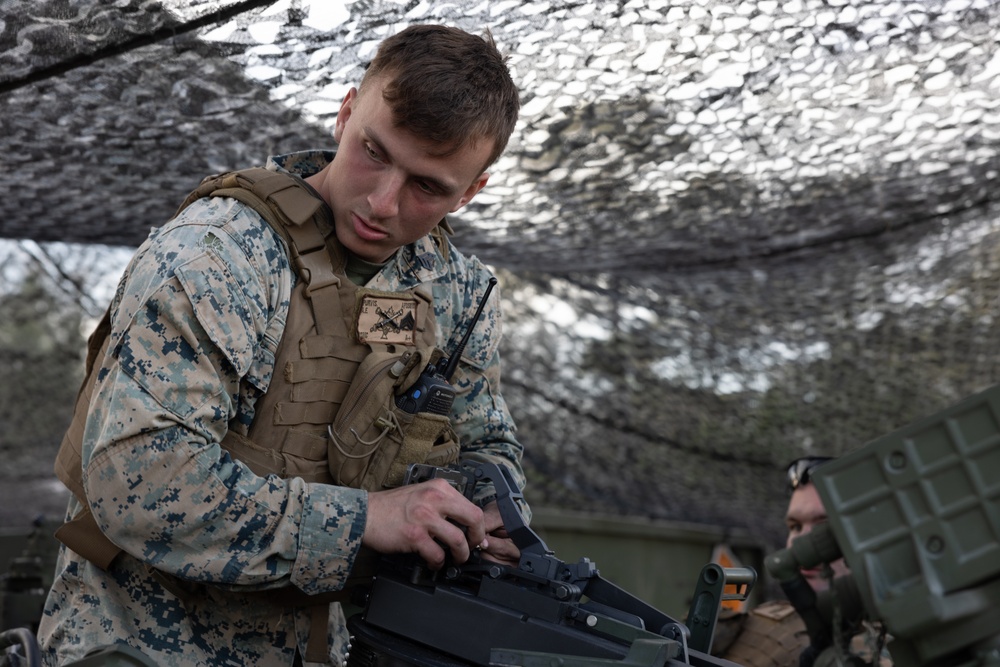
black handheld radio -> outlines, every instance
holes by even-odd
[[[487,300],[497,281],[496,277],[491,277],[476,312],[471,320],[463,337],[454,352],[450,356],[442,356],[436,364],[428,363],[416,382],[402,394],[398,395],[395,400],[397,407],[410,414],[427,413],[442,415],[449,415],[457,392],[450,382],[457,367],[460,357],[485,306]]]

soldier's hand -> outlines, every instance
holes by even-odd
[[[418,553],[431,569],[441,569],[445,561],[444,545],[457,563],[464,563],[470,555],[470,545],[481,545],[487,538],[483,511],[442,479],[433,479],[422,483],[406,485],[389,490],[369,493],[367,521],[362,543],[378,552],[387,553]],[[492,539],[487,543],[492,547]]]
[[[520,551],[509,537],[502,520],[497,502],[493,501],[484,508],[484,515],[485,529],[488,534],[486,544],[481,546],[480,553],[485,559],[507,565],[515,566],[519,563]]]

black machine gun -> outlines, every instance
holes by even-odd
[[[757,577],[751,568],[722,568],[712,563],[703,570],[689,616],[693,629],[663,613],[601,577],[595,564],[585,558],[572,565],[559,560],[524,520],[516,504],[523,499],[506,468],[492,463],[466,463],[446,468],[423,465],[411,466],[405,483],[415,483],[442,477],[471,500],[476,483],[487,481],[494,483],[498,505],[507,532],[522,554],[516,568],[481,559],[475,552],[465,564],[448,563],[440,572],[430,571],[416,556],[385,556],[361,603],[363,611],[347,621],[353,640],[347,667],[406,665],[421,667],[521,666],[526,667],[606,667],[618,664],[639,667],[681,666],[726,667],[735,664],[708,654],[725,584],[737,584],[736,599],[746,599]]]

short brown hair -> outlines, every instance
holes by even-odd
[[[499,52],[489,31],[481,38],[456,28],[439,25],[413,25],[383,41],[362,80],[360,88],[363,93],[367,82],[387,74],[382,95],[392,111],[396,125],[418,136],[440,143],[444,147],[440,155],[449,155],[481,139],[491,140],[494,146],[484,169],[493,163],[504,150],[516,123],[520,105],[518,91],[510,76],[505,57]]]

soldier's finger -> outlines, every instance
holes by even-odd
[[[449,521],[445,521],[435,534],[435,538],[449,550],[454,560],[459,563],[464,563],[469,557],[471,550],[464,531],[456,525]]]
[[[497,537],[492,537],[489,541],[489,546],[480,552],[485,559],[507,565],[516,566],[520,558],[520,551],[511,540]]]

